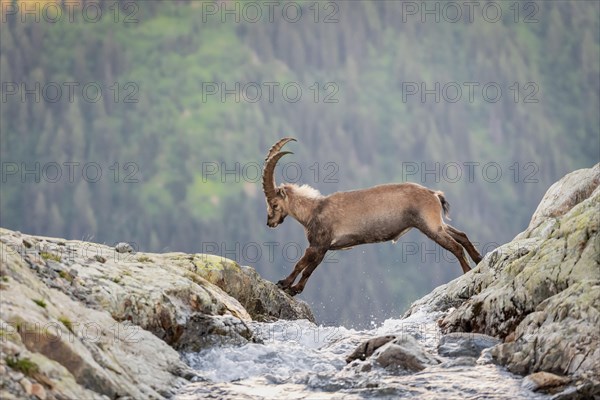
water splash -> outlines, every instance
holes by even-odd
[[[305,320],[295,321],[279,321],[271,323],[251,323],[251,328],[264,343],[250,343],[240,347],[216,347],[196,353],[187,353],[182,355],[189,364],[198,371],[204,381],[188,385],[175,397],[180,400],[191,400],[208,398],[235,399],[360,399],[368,398],[389,399],[405,398],[426,399],[516,399],[546,399],[550,397],[531,392],[521,387],[522,379],[491,363],[483,356],[476,362],[467,358],[447,359],[441,364],[428,367],[420,372],[407,375],[393,374],[370,361],[356,361],[348,365],[344,359],[364,340],[383,335],[410,335],[416,338],[425,349],[435,353],[441,334],[435,322],[437,315],[422,312],[405,319],[389,319],[370,330],[359,331],[342,327],[329,327],[319,326]]]

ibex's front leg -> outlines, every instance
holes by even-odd
[[[310,247],[306,249],[305,253],[295,266],[291,274],[286,279],[278,281],[277,286],[282,289],[288,291],[289,294],[293,296],[302,292],[307,280],[314,270],[320,263],[323,259],[327,250],[315,247]],[[299,282],[295,286],[291,286],[302,271],[302,276]]]

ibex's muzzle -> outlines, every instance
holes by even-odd
[[[276,227],[284,221],[285,217],[286,216],[282,216],[276,221],[272,221],[268,219],[267,221],[267,225],[272,228],[274,228]]]
[[[280,221],[272,222],[268,221],[267,224],[270,228],[274,228],[278,226],[280,223]]]

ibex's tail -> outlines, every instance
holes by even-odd
[[[444,216],[449,220],[452,220],[449,216],[450,209],[450,205],[446,199],[445,198],[443,192],[439,191],[434,192],[438,197],[441,203]]]

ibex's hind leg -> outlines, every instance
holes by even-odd
[[[468,238],[464,232],[458,230],[450,225],[446,224],[445,227],[450,235],[465,248],[469,255],[477,265],[481,261],[482,257],[478,251]]]
[[[453,253],[458,260],[464,273],[468,273],[471,269],[465,256],[463,248],[460,244],[451,237],[449,233],[442,229],[440,229],[437,233],[432,239],[449,251]]]
[[[418,228],[426,235],[431,239],[450,252],[455,255],[459,262],[464,273],[468,273],[471,269],[466,258],[464,253],[463,248],[457,241],[453,239],[447,231],[440,225],[436,229],[432,229],[426,226],[419,226]]]

